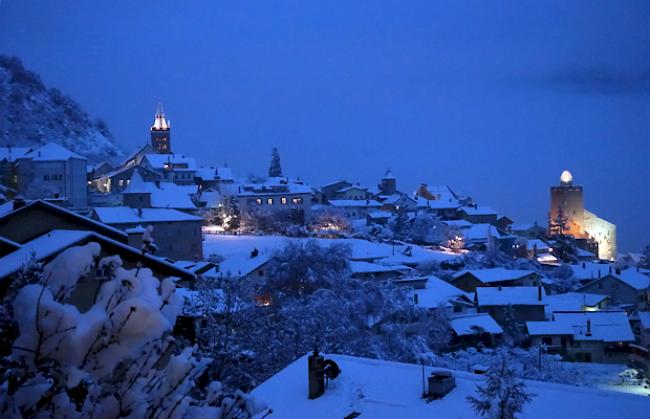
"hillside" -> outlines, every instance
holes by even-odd
[[[73,99],[63,94],[57,89],[45,86],[37,74],[25,69],[18,58],[0,55],[0,146],[36,146],[51,142],[57,143],[79,154],[88,157],[91,162],[105,160],[122,154],[105,123],[100,119],[92,120]]]

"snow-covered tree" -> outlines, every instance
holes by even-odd
[[[291,241],[283,248],[276,252],[269,265],[267,282],[264,287],[264,292],[277,298],[282,298],[287,295],[294,296],[305,294],[310,294],[320,288],[329,288],[337,281],[348,276],[348,262],[351,250],[349,246],[338,244],[334,244],[327,246],[320,246],[314,239],[306,242]]]
[[[271,162],[269,168],[269,177],[282,177],[283,175],[281,167],[280,157],[278,149],[274,147],[272,151],[272,157]]]
[[[556,215],[550,221],[550,231],[551,235],[556,236],[564,237],[569,229],[569,222],[567,217],[564,211],[564,206],[558,206]]]
[[[507,360],[504,357],[498,367],[493,366],[489,368],[486,374],[487,379],[484,385],[478,385],[476,389],[478,397],[472,395],[467,397],[468,402],[471,404],[476,413],[487,419],[515,419],[517,414],[523,411],[525,404],[531,401],[534,396],[534,394],[528,392],[524,382],[515,378],[513,371],[507,364]]]
[[[407,240],[411,239],[412,229],[411,223],[406,212],[401,212],[389,223],[389,227],[393,233],[395,239],[403,240]]]
[[[208,224],[213,225],[222,226],[225,231],[237,231],[240,226],[240,219],[241,217],[237,202],[235,197],[225,197],[220,205],[208,211],[206,216]]]
[[[19,286],[3,302],[3,309],[15,324],[18,332],[9,355],[2,359],[0,382],[0,414],[4,417],[210,417],[233,418],[250,417],[257,408],[247,396],[240,392],[227,395],[217,381],[198,388],[195,384],[211,360],[194,356],[195,348],[181,348],[170,333],[183,306],[183,298],[175,292],[176,286],[172,278],[158,280],[147,268],[125,269],[117,256],[99,258],[101,248],[96,242],[82,246],[69,248],[23,282],[11,286]],[[90,308],[81,312],[74,300],[90,304]]]
[[[444,232],[444,227],[439,218],[431,214],[424,212],[419,212],[416,216],[413,222],[412,231],[412,238],[415,242],[426,243],[438,243],[442,239]]]

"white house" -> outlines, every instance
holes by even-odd
[[[54,200],[64,205],[74,207],[87,207],[87,159],[55,143],[49,143],[44,146],[32,149],[16,160],[17,191],[26,198],[33,199],[45,199]]]

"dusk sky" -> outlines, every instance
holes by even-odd
[[[16,55],[48,85],[55,86],[78,101],[90,115],[103,118],[126,153],[148,141],[148,131],[157,102],[161,100],[172,123],[172,146],[175,152],[193,155],[204,165],[227,164],[239,175],[266,173],[273,146],[279,147],[285,174],[302,177],[315,186],[341,178],[375,184],[389,166],[398,179],[398,188],[411,192],[419,183],[444,184],[520,222],[547,222],[549,186],[558,183],[561,170],[569,169],[584,188],[586,208],[617,225],[620,251],[640,251],[650,234],[650,1],[541,1],[485,2],[383,1],[367,2],[253,1],[126,1],[82,2],[5,0],[0,3],[0,54]]]

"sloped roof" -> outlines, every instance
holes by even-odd
[[[618,273],[613,273],[612,276],[619,279],[623,282],[637,290],[642,290],[650,287],[650,277],[638,271],[634,268],[629,268]]]
[[[499,334],[503,333],[503,330],[491,316],[487,313],[474,313],[476,314],[471,314],[456,316],[450,319],[450,326],[458,336],[471,335],[484,332],[492,334]]]
[[[464,270],[453,275],[454,280],[466,274],[470,274],[479,280],[484,283],[507,281],[521,279],[536,272],[529,270],[523,270],[500,268],[491,268],[487,269]]]
[[[95,207],[94,212],[101,222],[108,224],[136,224],[162,222],[193,221],[200,221],[203,220],[199,217],[182,212],[174,209],[162,208],[142,208],[141,210],[124,206],[118,206],[116,207]]]
[[[461,208],[461,211],[466,213],[466,214],[475,216],[490,215],[497,215],[497,211],[496,211],[489,207],[485,206],[466,206]]]
[[[144,158],[150,163],[153,168],[157,170],[161,170],[165,169],[165,165],[169,163],[173,165],[186,164],[187,166],[186,168],[182,168],[174,167],[173,170],[176,171],[196,171],[198,168],[196,161],[194,158],[183,155],[175,154],[147,154]]]
[[[33,149],[26,153],[22,158],[38,161],[55,161],[73,159],[78,159],[87,160],[86,158],[79,155],[56,143],[48,143],[40,147]]]
[[[624,311],[574,311],[572,312],[555,312],[553,321],[543,322],[527,322],[526,324],[530,335],[553,335],[557,334],[568,335],[573,335],[575,340],[613,342],[633,342],[635,339],[626,314]],[[587,332],[588,326],[587,321],[591,321],[589,326],[591,333]]]
[[[4,160],[12,162],[19,158],[23,157],[30,149],[27,147],[0,147],[0,161]]]
[[[435,276],[427,276],[426,281],[425,288],[413,290],[412,294],[416,294],[418,299],[417,306],[430,309],[435,309],[442,305],[445,306],[449,306],[451,301],[455,300],[462,297],[469,297],[467,293],[457,288],[451,284]],[[408,278],[412,280],[416,278]]]

